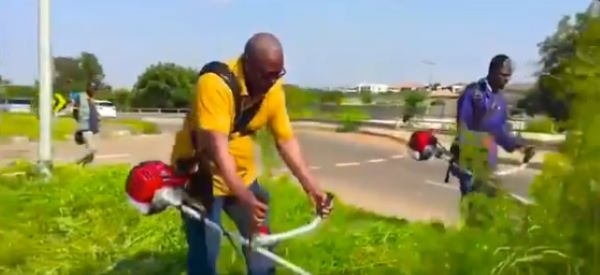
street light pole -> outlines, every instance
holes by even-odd
[[[428,60],[422,60],[422,63],[428,65],[429,67],[429,85],[433,85],[433,66],[437,65],[436,64],[435,62]]]
[[[38,149],[38,163],[41,173],[49,177],[52,164],[51,139],[51,128],[52,112],[51,108],[52,102],[52,60],[50,42],[50,0],[39,0],[38,29],[39,86],[39,104],[38,108],[39,114],[40,131]]]

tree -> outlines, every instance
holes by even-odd
[[[121,109],[131,107],[132,92],[129,89],[122,89],[110,90],[105,90],[100,92],[96,94],[96,99],[107,100],[113,102],[117,107]]]
[[[0,85],[10,85],[11,81],[10,83],[10,80],[3,78],[0,74]]]
[[[598,253],[600,246],[598,240],[600,224],[598,217],[598,209],[600,209],[600,192],[597,187],[600,158],[600,111],[600,51],[600,20],[590,21],[589,28],[581,36],[574,40],[575,52],[571,58],[560,63],[563,69],[556,77],[558,83],[573,95],[571,102],[573,106],[568,121],[571,131],[567,135],[566,148],[560,158],[552,158],[556,164],[546,160],[544,175],[534,181],[531,191],[537,202],[546,207],[539,207],[530,212],[531,219],[530,226],[542,229],[531,235],[531,240],[538,240],[530,245],[552,244],[559,253],[566,255],[577,268],[576,274],[598,274],[600,270],[598,262]],[[546,274],[552,270],[552,265],[548,265]],[[528,257],[537,257],[536,254]]]
[[[296,85],[289,85],[284,85],[286,97],[286,103],[288,112],[296,113],[301,112],[314,107],[319,101],[319,97],[316,91],[304,89]]]
[[[15,97],[30,98],[37,97],[38,91],[33,86],[19,85],[5,85],[4,88],[5,95],[8,97]]]
[[[339,106],[340,105],[344,98],[344,94],[340,91],[321,91],[320,94],[320,102],[323,104],[332,103]]]
[[[423,108],[420,108],[420,105],[426,100],[428,96],[425,92],[419,91],[408,91],[404,93],[403,97],[404,103],[403,122],[409,122],[414,116],[423,112]]]
[[[103,69],[98,59],[94,54],[86,52],[82,52],[79,57],[54,57],[54,78],[53,89],[61,93],[65,94],[73,90],[78,90],[80,91],[84,90],[88,82],[92,80],[96,80],[103,81],[104,76]]]
[[[365,104],[371,104],[373,101],[373,96],[371,91],[367,90],[363,91],[360,91],[360,98],[362,103]]]
[[[132,105],[139,107],[164,108],[180,108],[187,107],[191,98],[198,72],[192,68],[188,68],[172,63],[160,63],[150,66],[139,76],[134,88],[132,99]]]
[[[84,79],[88,81],[95,80],[102,80],[104,76],[103,72],[103,68],[95,55],[87,52],[82,52],[78,60],[80,68],[83,72],[85,78]]]
[[[531,90],[526,97],[518,102],[518,107],[526,110],[527,114],[532,115],[538,113],[546,113],[558,121],[563,121],[569,118],[570,109],[573,93],[564,91],[565,87],[561,86],[556,76],[564,72],[565,68],[565,62],[572,59],[575,53],[575,45],[574,41],[580,36],[588,20],[588,15],[585,13],[578,13],[572,18],[569,16],[565,16],[559,21],[556,32],[538,44],[541,61],[540,59],[541,70],[537,73],[538,77],[535,89]]]

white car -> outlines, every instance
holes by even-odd
[[[4,99],[0,98],[0,111],[15,113],[31,113],[32,111],[31,104],[32,106],[32,99],[26,98],[12,98]]]
[[[104,100],[95,100],[97,110],[100,117],[104,117],[115,118],[117,117],[117,114],[116,107],[112,102]]]

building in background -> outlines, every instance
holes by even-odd
[[[369,91],[372,93],[383,93],[388,92],[390,87],[386,84],[366,83],[359,83],[356,87],[356,91]]]
[[[408,81],[407,82],[403,82],[398,84],[392,85],[390,89],[394,92],[412,91],[421,90],[425,90],[425,85],[421,84],[422,83]]]

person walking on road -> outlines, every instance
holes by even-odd
[[[96,147],[95,137],[100,131],[100,119],[94,99],[94,94],[99,88],[99,83],[96,81],[90,81],[86,87],[86,91],[80,93],[76,96],[74,98],[73,114],[78,123],[78,128],[75,134],[75,142],[80,145],[85,145],[86,151],[85,155],[77,161],[78,164],[85,165],[91,163],[94,159],[97,148]]]
[[[326,197],[309,171],[298,142],[294,135],[286,108],[282,77],[285,73],[283,49],[278,39],[271,33],[259,33],[252,36],[247,42],[242,55],[225,63],[211,62],[204,66],[198,77],[195,96],[183,127],[176,136],[171,159],[173,166],[181,173],[192,174],[188,187],[190,194],[201,199],[206,207],[209,220],[220,224],[220,214],[223,209],[234,221],[240,232],[246,237],[258,231],[270,233],[268,214],[269,194],[257,181],[257,165],[255,161],[253,135],[256,131],[266,126],[274,136],[279,153],[293,174],[298,179],[305,191],[325,215],[332,209],[327,209]],[[188,248],[188,275],[217,274],[216,267],[220,244],[220,235],[207,229],[203,223],[184,216]],[[274,262],[259,254],[245,251],[248,274],[258,275],[275,273]]]
[[[487,76],[475,82],[468,85],[458,99],[457,123],[458,135],[452,150],[456,152],[465,148],[465,146],[473,145],[471,137],[476,136],[475,140],[478,145],[483,145],[487,152],[487,167],[494,171],[497,164],[497,145],[501,146],[507,152],[532,150],[530,146],[525,146],[524,140],[513,135],[507,128],[508,115],[506,102],[502,92],[512,76],[513,70],[512,63],[509,57],[502,53],[493,57],[489,65]],[[471,174],[454,169],[450,172],[459,179],[461,195],[466,195],[474,190],[475,186]],[[471,164],[458,159],[461,169],[472,170]]]

